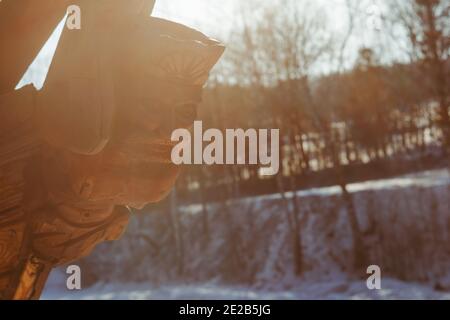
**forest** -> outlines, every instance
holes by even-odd
[[[100,281],[148,281],[154,284],[204,282],[213,279],[229,284],[250,285],[259,288],[284,283],[283,288],[292,288],[292,277],[303,279],[312,273],[330,276],[336,270],[355,277],[364,277],[367,266],[377,264],[390,276],[405,281],[427,281],[437,290],[450,290],[449,154],[450,150],[450,1],[444,0],[377,1],[380,7],[374,11],[372,1],[345,0],[345,32],[337,34],[319,5],[307,0],[261,1],[249,0],[239,4],[233,17],[235,28],[222,41],[227,45],[226,54],[211,76],[197,116],[203,123],[203,131],[209,128],[280,129],[280,171],[274,176],[262,175],[260,165],[185,165],[174,190],[164,202],[136,212],[135,220],[121,241],[101,246],[92,256],[81,262],[91,285]],[[381,180],[381,186],[365,182]]]
[[[231,36],[228,52],[207,89],[199,114],[206,128],[279,128],[281,136],[280,156],[282,167],[280,174],[271,180],[285,180],[285,189],[298,189],[297,185],[324,184],[338,184],[399,173],[395,165],[404,170],[416,171],[416,165],[433,166],[448,155],[449,135],[449,32],[448,3],[444,1],[427,1],[387,2],[389,16],[379,16],[384,26],[374,35],[393,51],[396,42],[403,42],[405,59],[388,58],[383,47],[349,47],[349,40],[357,28],[367,25],[363,2],[347,1],[350,26],[347,34],[340,38],[330,37],[325,20],[320,22],[311,2],[285,1],[281,7],[276,3],[262,7],[252,20]],[[277,183],[259,175],[259,165],[227,167],[217,166],[190,166],[177,186],[188,203],[199,189],[227,190],[227,186],[244,189],[238,192],[237,196],[255,193],[277,193]],[[317,74],[317,65],[328,65],[331,70],[325,74]],[[356,51],[353,65],[348,66],[349,50]],[[399,27],[405,30],[405,38],[396,39]],[[245,12],[252,4],[239,8]],[[322,181],[314,183],[315,178]],[[326,179],[321,178],[325,172]]]

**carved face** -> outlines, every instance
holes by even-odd
[[[224,48],[217,42],[196,31],[180,25],[160,19],[154,18],[144,20],[121,47],[122,52],[121,61],[117,63],[118,67],[115,82],[120,89],[116,91],[117,113],[114,138],[122,143],[148,143],[160,145],[166,145],[173,130],[190,126],[195,119],[197,106],[201,101],[202,90],[207,80],[209,72],[223,52]],[[148,30],[155,31],[150,34]]]
[[[54,193],[60,198],[79,199],[139,207],[151,202],[159,201],[168,193],[175,182],[180,169],[171,163],[170,154],[173,145],[170,141],[172,131],[178,128],[188,128],[196,118],[196,108],[201,99],[201,92],[211,69],[225,49],[217,42],[196,31],[178,24],[155,18],[136,19],[128,28],[117,30],[117,38],[106,42],[109,49],[98,52],[92,48],[94,41],[89,33],[70,39],[90,43],[86,52],[74,50],[73,42],[63,42],[61,51],[64,55],[55,62],[54,69],[59,68],[49,80],[42,94],[43,99],[40,104],[42,128],[47,141],[52,145],[61,149],[57,157],[63,164],[58,174],[50,174]],[[83,75],[67,79],[67,74],[76,73]],[[67,188],[60,180],[67,175]],[[90,57],[94,54],[101,54],[97,59]],[[90,72],[93,80],[87,80]],[[81,61],[83,70],[78,70]],[[56,170],[54,165],[47,170]],[[68,59],[76,52],[74,59]]]

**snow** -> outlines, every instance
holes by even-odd
[[[178,273],[177,246],[174,242],[172,222],[165,212],[142,215],[133,220],[123,240],[102,246],[82,264],[82,271],[96,276],[94,284],[79,291],[67,291],[65,284],[66,276],[61,268],[54,270],[43,294],[43,299],[311,299],[450,299],[450,214],[449,205],[450,169],[421,172],[388,179],[355,183],[347,187],[351,193],[369,251],[370,262],[382,267],[382,290],[367,290],[363,274],[354,275],[351,271],[352,244],[346,211],[338,187],[319,188],[297,192],[301,202],[300,218],[302,225],[301,233],[305,264],[305,272],[301,278],[294,275],[290,227],[280,196],[276,194],[230,201],[225,208],[220,204],[208,205],[208,215],[210,235],[206,243],[201,229],[202,209],[198,204],[180,208],[179,213],[183,254],[183,274]],[[153,239],[158,246],[156,250],[135,236],[143,233]],[[233,250],[235,244],[239,250],[237,254]]]
[[[408,283],[388,278],[382,279],[382,288],[378,290],[371,290],[367,289],[365,281],[346,280],[344,276],[328,281],[297,280],[290,290],[279,291],[273,290],[262,290],[249,287],[237,286],[226,286],[210,283],[199,285],[191,285],[181,284],[169,286],[160,286],[156,287],[146,283],[114,283],[108,284],[100,283],[85,289],[70,291],[65,289],[65,283],[61,280],[64,276],[61,270],[57,270],[50,280],[50,285],[44,293],[41,299],[48,300],[171,300],[296,300],[372,300],[405,299],[423,300],[428,299],[450,300],[450,293],[436,291],[426,285],[414,283]]]
[[[387,179],[373,180],[348,184],[347,188],[349,192],[354,193],[366,191],[387,190],[401,189],[405,188],[418,187],[424,188],[450,185],[450,170],[446,169],[439,169],[437,170],[430,170]],[[335,195],[339,195],[342,189],[338,186],[331,186],[329,187],[313,188],[306,190],[297,191],[296,194],[299,197],[307,197],[314,196],[325,197]],[[239,202],[281,200],[281,194],[271,194],[262,196],[246,197],[239,200]],[[184,210],[189,213],[192,214],[198,213],[202,211],[201,205],[196,204],[186,206]],[[290,199],[295,194],[292,192],[286,192],[285,196]]]

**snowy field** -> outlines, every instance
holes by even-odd
[[[346,279],[322,282],[306,281],[297,280],[296,284],[289,291],[262,290],[240,287],[229,287],[212,284],[196,285],[185,285],[154,287],[149,284],[98,284],[92,287],[75,291],[67,291],[64,280],[55,282],[55,278],[62,280],[62,271],[60,276],[53,276],[42,297],[45,300],[162,300],[190,300],[294,300],[298,299],[307,300],[374,300],[405,299],[424,300],[429,299],[450,300],[450,292],[438,292],[428,286],[417,284],[407,283],[392,279],[382,279],[382,290],[368,290],[364,281],[344,280]]]
[[[162,280],[159,284],[143,281],[101,281],[93,286],[77,291],[68,291],[65,284],[66,276],[62,269],[57,269],[51,275],[43,295],[43,299],[192,299],[196,300],[211,299],[317,299],[450,299],[450,287],[446,286],[440,290],[434,289],[432,283],[404,282],[382,275],[381,290],[367,290],[365,280],[356,280],[345,273],[338,272],[319,277],[315,269],[307,273],[301,278],[288,277],[279,281],[271,272],[266,272],[265,276],[270,278],[269,285],[233,286],[224,284],[219,280],[199,281],[201,282],[183,281],[178,282]],[[390,179],[364,182],[350,185],[349,190],[355,194],[374,191],[405,190],[420,188],[439,188],[439,199],[444,200],[444,206],[448,206],[448,192],[450,185],[450,171],[446,169],[423,172]],[[315,196],[326,197],[339,194],[339,189],[332,187],[301,191],[297,194],[301,197]],[[264,197],[253,198],[258,202],[277,200],[278,194]],[[156,268],[154,264],[144,261],[141,268]],[[150,269],[149,274],[154,274],[160,269]],[[193,206],[187,211],[194,212],[199,210]],[[438,283],[449,282],[446,277]],[[180,283],[175,286],[171,283]],[[140,268],[136,266],[136,272]],[[240,201],[249,201],[250,199]]]

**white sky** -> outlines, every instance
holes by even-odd
[[[155,16],[165,18],[194,27],[205,29],[205,32],[213,36],[225,34],[233,28],[236,22],[236,11],[245,0],[157,0],[153,14]],[[331,19],[330,23],[337,29],[343,29],[346,25],[346,15],[345,0],[298,0],[299,2],[312,2],[316,3],[323,8],[325,14]],[[282,6],[283,0],[258,0],[254,3],[263,5],[270,1],[279,1]],[[370,0],[374,2],[379,0]]]
[[[238,24],[240,20],[236,13],[242,5],[250,0],[157,0],[153,15],[172,20],[197,28],[208,35],[223,41],[229,48],[232,44],[226,44],[227,36]],[[365,46],[373,48],[383,62],[388,62],[394,57],[398,59],[406,59],[399,50],[402,40],[397,40],[397,47],[392,47],[390,43],[385,41],[387,36],[379,31],[382,26],[380,17],[388,12],[387,3],[393,0],[353,0],[353,4],[357,3],[360,5],[358,12],[360,19],[352,37],[348,41],[346,55],[347,67],[351,67],[357,55],[359,47]],[[330,31],[335,37],[343,36],[348,31],[348,21],[347,0],[297,0],[300,6],[311,3],[319,7],[323,14],[321,18],[326,19]],[[255,4],[265,5],[269,2],[283,6],[283,0],[253,0]],[[324,65],[322,69],[326,72],[330,68]],[[259,8],[255,7],[254,12]]]
[[[228,31],[233,27],[234,19],[233,12],[240,2],[246,0],[161,0],[157,1],[152,15],[181,23],[201,29],[206,29],[205,32],[212,36],[216,36]],[[260,0],[264,1],[268,0]]]

